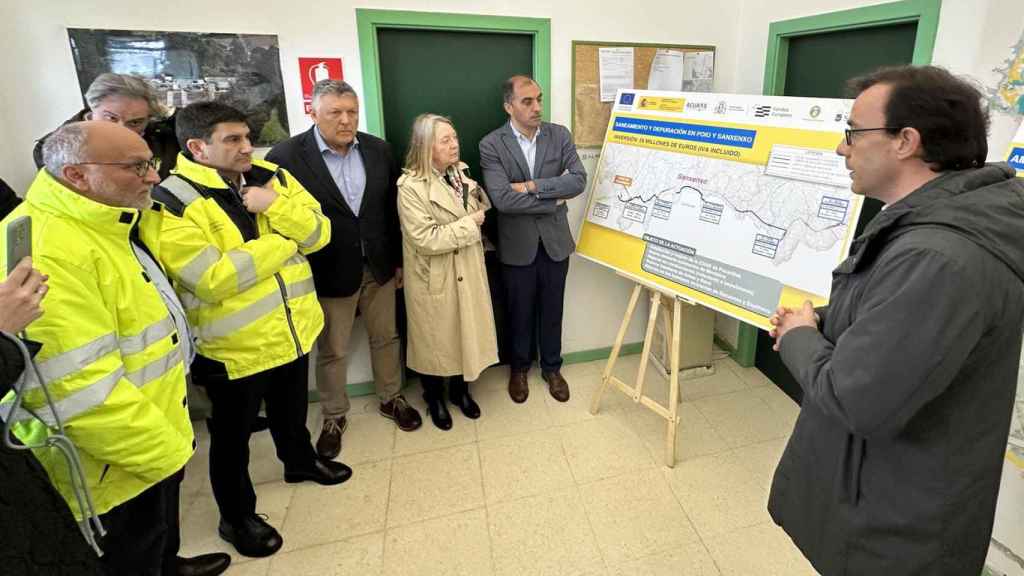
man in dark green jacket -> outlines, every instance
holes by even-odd
[[[1024,184],[1006,164],[986,164],[988,118],[975,87],[934,66],[885,69],[850,83],[858,94],[849,119],[850,129],[836,151],[846,159],[854,192],[881,200],[887,206],[852,244],[850,256],[834,271],[831,298],[827,308],[780,309],[772,319],[776,349],[805,392],[800,416],[774,476],[768,511],[822,574],[973,575],[981,573],[989,544],[1015,392],[1024,318],[1024,250],[1019,238],[1024,227]]]

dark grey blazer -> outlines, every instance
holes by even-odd
[[[483,138],[479,145],[480,161],[485,189],[498,213],[499,242],[498,249],[501,262],[510,265],[528,265],[535,259],[538,244],[541,240],[549,256],[556,261],[564,260],[572,253],[575,247],[567,219],[567,206],[559,201],[572,198],[582,193],[586,183],[586,174],[568,129],[556,124],[542,123],[537,138],[537,148],[533,175],[529,174],[528,164],[508,122]],[[532,180],[537,184],[537,193],[519,193],[512,190],[510,184]]]

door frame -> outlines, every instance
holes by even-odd
[[[916,22],[917,26],[912,61],[914,65],[931,64],[942,0],[902,0],[894,2],[774,22],[770,22],[762,91],[762,95],[783,95],[786,76],[790,39],[801,36],[847,30]],[[740,366],[751,367],[755,364],[757,340],[757,328],[740,322],[734,359]]]
[[[527,34],[533,36],[533,77],[545,93],[544,120],[549,122],[552,98],[550,87],[551,68],[550,63],[550,19],[433,12],[399,11],[356,8],[356,15],[366,117],[366,131],[383,139],[385,130],[381,92],[381,82],[377,30],[382,29],[413,29],[495,33]]]

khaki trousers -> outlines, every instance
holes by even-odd
[[[316,382],[319,393],[324,418],[337,418],[346,415],[351,407],[346,389],[347,381],[347,363],[350,337],[357,309],[363,318],[369,338],[372,370],[377,394],[382,403],[390,401],[401,392],[400,369],[400,342],[396,327],[396,291],[394,277],[383,285],[378,284],[369,269],[364,266],[363,278],[359,290],[351,296],[336,298],[318,298],[325,315],[325,326],[318,340],[318,352]]]

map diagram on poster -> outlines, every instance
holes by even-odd
[[[630,275],[656,282],[691,299],[763,328],[779,302],[808,298],[823,303],[830,292],[831,270],[846,257],[862,200],[851,193],[849,175],[842,158],[834,152],[846,123],[850,102],[842,100],[636,91],[622,91],[618,95],[594,179],[580,242],[580,254]]]

